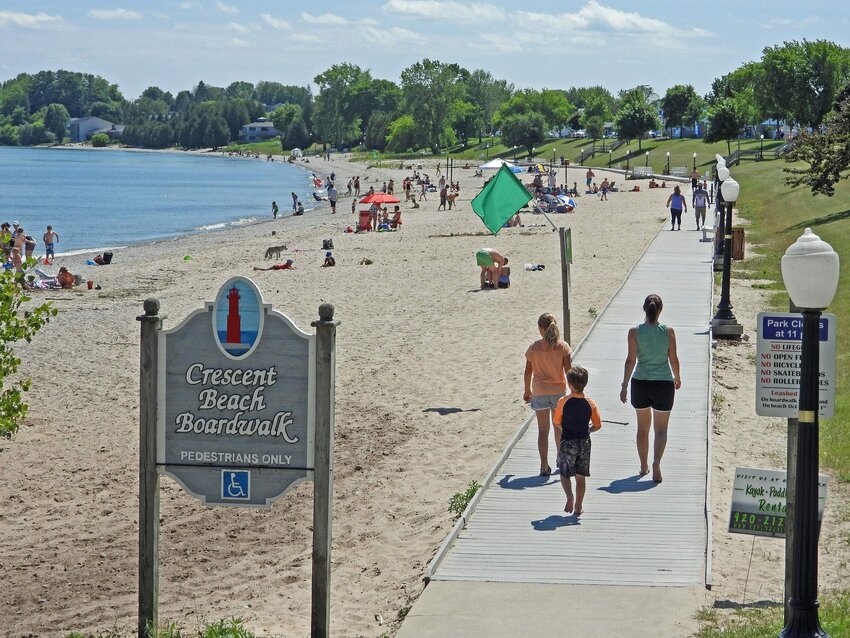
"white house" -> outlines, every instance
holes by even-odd
[[[243,125],[240,129],[239,137],[241,142],[248,143],[269,140],[281,135],[281,132],[274,127],[274,124],[263,117],[254,122]]]
[[[80,118],[72,118],[68,124],[68,129],[69,137],[72,142],[81,142],[89,140],[92,135],[99,133],[105,133],[113,138],[120,137],[125,125],[118,125],[98,117],[92,116],[87,116]]]

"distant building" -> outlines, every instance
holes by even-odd
[[[245,143],[260,142],[275,138],[281,135],[281,132],[276,129],[273,123],[269,121],[266,118],[262,117],[255,122],[243,125],[240,129],[239,137],[241,142]]]
[[[88,116],[80,118],[73,118],[69,121],[68,128],[69,139],[73,142],[83,142],[91,139],[92,135],[100,133],[104,133],[108,135],[112,138],[118,138],[122,135],[125,125],[116,124],[95,116]]]

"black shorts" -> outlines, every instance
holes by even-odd
[[[667,412],[671,411],[674,403],[675,389],[673,381],[657,380],[644,380],[631,378],[631,405],[636,409],[652,408],[658,411]]]

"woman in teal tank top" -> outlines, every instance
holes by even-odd
[[[669,420],[674,401],[675,392],[681,385],[674,329],[657,321],[664,304],[658,295],[650,294],[643,304],[645,315],[644,323],[628,331],[628,354],[625,362],[623,383],[621,387],[620,400],[626,403],[629,384],[631,388],[631,404],[636,409],[637,423],[636,445],[640,461],[639,475],[643,476],[649,473],[648,457],[650,428],[654,430],[654,456],[652,466],[654,482],[662,482],[660,464],[666,445]]]

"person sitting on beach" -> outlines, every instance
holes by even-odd
[[[293,215],[299,216],[304,214],[304,209],[303,204],[299,201],[298,200],[296,209]]]
[[[510,287],[510,266],[507,265],[509,259],[505,258],[505,266],[503,266],[498,282],[498,288],[502,288],[502,289]]]
[[[654,179],[651,179],[648,185],[648,188],[652,189],[657,188],[659,187],[658,183]]]
[[[331,251],[327,251],[325,257],[322,267],[334,267],[336,264],[335,259]]]
[[[505,221],[504,227],[507,228],[513,227],[522,226],[520,216],[518,212],[510,218],[506,223]]]
[[[659,187],[660,188],[666,188],[667,186],[665,181],[662,181],[662,182]]]
[[[75,282],[75,278],[73,274],[71,274],[65,266],[59,268],[59,272],[56,278],[60,286],[64,289],[68,289],[73,288]]]
[[[294,269],[293,260],[288,258],[284,264],[274,264],[267,268],[258,267],[254,267],[254,271],[260,271],[281,270]]]
[[[16,246],[11,249],[11,253],[10,262],[15,271],[19,273],[23,272],[23,259],[19,248]]]

